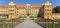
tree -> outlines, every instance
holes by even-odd
[[[53,8],[53,13],[60,13],[60,6],[55,6],[57,7]]]

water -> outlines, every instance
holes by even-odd
[[[15,26],[14,28],[43,28],[43,27],[32,21],[29,17],[30,16],[27,16],[23,23],[21,23]]]

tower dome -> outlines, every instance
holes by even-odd
[[[51,5],[53,4],[49,1],[47,1],[43,4],[46,5]]]
[[[30,4],[26,4],[26,6],[32,6]]]
[[[15,4],[12,0],[11,2],[10,0],[9,5],[15,5]]]
[[[10,3],[14,3],[12,0]]]

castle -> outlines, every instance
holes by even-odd
[[[22,16],[23,17],[28,15],[31,16],[36,16],[40,15],[42,17],[40,18],[49,19],[59,19],[60,18],[59,14],[60,15],[59,13],[52,13],[52,3],[48,1],[43,4],[15,4],[15,3],[11,1],[11,2],[8,3],[8,5],[0,5],[0,18],[6,18],[10,19],[19,18],[17,17]]]

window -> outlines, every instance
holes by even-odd
[[[45,5],[45,8],[51,8],[51,5]]]
[[[17,15],[19,15],[18,13]]]
[[[9,8],[14,8],[14,6],[9,6]]]
[[[54,18],[57,19],[57,17]]]
[[[12,17],[13,16],[9,17],[12,18]]]
[[[47,15],[47,13],[44,14]]]
[[[17,12],[18,14],[18,11]]]
[[[18,8],[17,10],[19,10]]]
[[[51,9],[50,10],[51,12]]]
[[[51,13],[50,14],[51,16]]]
[[[14,15],[14,13],[10,13],[10,15]]]
[[[11,10],[8,11],[15,11],[11,9]]]
[[[9,8],[13,8],[11,5]]]
[[[51,13],[46,13],[49,15]]]

